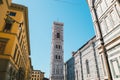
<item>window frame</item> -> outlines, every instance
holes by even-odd
[[[115,59],[110,60],[111,66],[113,73],[114,78],[120,78],[120,74],[118,75],[116,75],[115,70],[113,63],[115,61],[116,61],[118,69],[119,69],[119,74],[120,72],[120,65],[117,58],[113,58]]]
[[[16,12],[14,12],[10,11],[9,14],[9,16],[16,16]]]
[[[7,43],[9,39],[4,38],[0,38],[0,43],[4,43],[4,48],[2,44],[2,47],[4,49],[0,50],[0,54],[4,54],[6,46],[7,46]]]

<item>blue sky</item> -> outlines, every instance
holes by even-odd
[[[91,17],[88,6],[86,0],[13,0],[12,2],[24,5],[28,7],[29,11],[29,20],[30,38],[31,52],[32,64],[34,68],[34,69],[38,69],[44,72],[46,77],[49,77],[50,69],[50,55],[51,49],[52,31],[52,25],[54,21],[64,22],[64,61],[66,61],[72,56],[71,53],[72,51],[76,51],[77,50],[91,38],[94,36],[94,32],[93,25]]]

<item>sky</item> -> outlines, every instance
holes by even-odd
[[[43,72],[45,72],[45,77],[48,77],[49,79],[50,71],[50,58],[51,50],[52,32],[52,26],[54,21],[56,21],[64,23],[64,62],[65,62],[71,58],[72,56],[71,52],[76,51],[90,39],[95,35],[92,21],[88,5],[87,4],[86,0],[12,0],[13,3],[21,4],[27,6],[29,11],[28,15],[29,19],[29,24],[30,40],[31,56],[33,68],[36,70],[40,70]]]

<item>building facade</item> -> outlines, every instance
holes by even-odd
[[[64,75],[64,80],[75,80],[75,74],[73,73],[75,73],[74,69],[75,71],[74,66],[74,57],[71,57],[64,65],[64,72],[65,70]]]
[[[51,69],[50,76],[50,80],[64,80],[63,67],[64,63],[63,60],[64,62],[63,57],[63,51],[64,53],[63,48],[63,23],[58,22],[54,22],[53,24],[52,33],[52,43],[51,58]]]
[[[32,74],[31,80],[44,80],[44,72],[42,72],[39,70],[34,70],[33,69]]]
[[[119,68],[120,64],[120,0],[87,0],[89,6],[93,21],[94,25],[95,33],[96,31],[96,37],[98,53],[101,57],[100,60],[101,58],[102,64],[103,76],[105,80],[120,80],[120,66]]]
[[[75,70],[75,80],[100,80],[100,76],[99,71],[100,67],[99,69],[98,64],[100,64],[98,60],[98,56],[96,54],[95,41],[96,43],[96,37],[94,37],[90,40],[76,51],[73,56],[75,60],[75,66],[74,64]]]
[[[28,16],[28,11],[27,7],[26,7],[22,5],[11,3],[12,0],[0,0],[0,80],[30,80],[31,74],[31,58],[28,56],[30,56],[30,52],[29,35]]]

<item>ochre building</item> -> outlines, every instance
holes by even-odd
[[[30,80],[31,72],[31,58],[29,57],[30,55],[30,51],[29,34],[28,15],[28,8],[22,5],[11,3],[13,1],[9,0],[0,0],[0,80]]]
[[[43,80],[44,78],[44,72],[42,72],[39,70],[34,70],[33,69],[32,74],[31,80]]]

